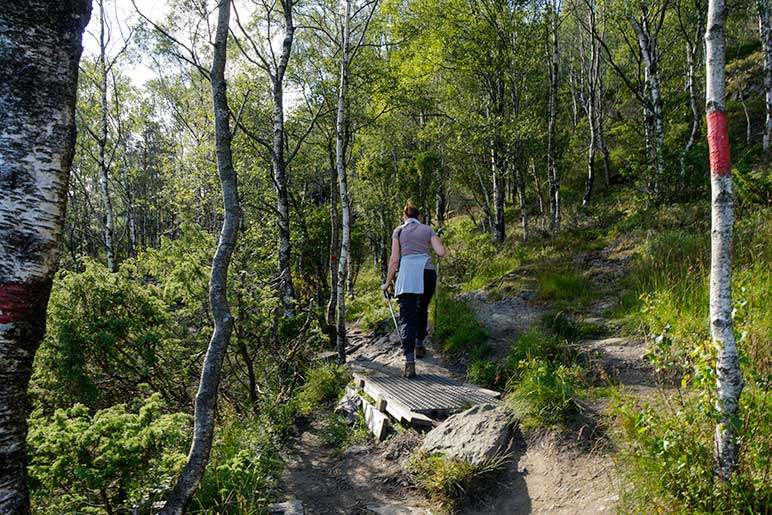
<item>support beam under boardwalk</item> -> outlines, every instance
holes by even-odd
[[[450,415],[478,404],[498,403],[501,393],[457,382],[443,376],[432,374],[425,374],[409,379],[403,378],[383,371],[371,370],[354,373],[356,385],[373,398],[380,409],[388,413],[401,422],[430,427]]]

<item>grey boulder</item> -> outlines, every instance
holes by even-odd
[[[427,434],[421,447],[422,450],[430,454],[443,454],[450,457],[464,460],[475,466],[482,465],[486,460],[506,452],[512,435],[510,415],[502,408],[491,404],[485,404],[476,406],[450,417]]]

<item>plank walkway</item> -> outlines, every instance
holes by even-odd
[[[501,393],[457,382],[446,377],[434,374],[420,374],[416,378],[408,379],[383,371],[375,370],[368,370],[354,373],[355,383],[374,399],[377,408],[390,414],[399,421],[414,424],[428,426],[436,425],[438,420],[478,404],[497,403]]]

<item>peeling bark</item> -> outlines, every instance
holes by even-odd
[[[331,228],[329,265],[330,269],[330,283],[331,287],[330,296],[327,308],[326,323],[331,328],[335,327],[335,323],[337,308],[337,284],[339,242],[338,198],[339,194],[337,179],[337,168],[330,141],[329,155],[330,163],[330,208]]]
[[[220,237],[212,265],[209,287],[209,298],[214,327],[202,368],[195,404],[193,439],[186,464],[167,501],[160,513],[166,515],[181,515],[199,485],[208,462],[214,430],[214,421],[222,361],[231,336],[234,320],[227,301],[227,283],[228,269],[236,242],[241,214],[237,186],[237,179],[233,164],[231,149],[230,111],[228,106],[225,73],[231,0],[220,0],[210,78],[211,82],[213,109],[215,116],[215,141],[217,168],[223,196],[224,216]]]
[[[337,291],[337,317],[336,344],[339,362],[343,365],[346,361],[346,330],[345,301],[346,281],[350,256],[351,226],[351,205],[347,183],[345,156],[347,141],[347,111],[346,106],[349,77],[351,0],[346,0],[345,7],[342,48],[342,53],[336,124],[336,167],[338,176],[339,190],[342,209],[341,243],[340,254],[338,262]]]
[[[35,353],[45,333],[46,309],[61,246],[69,174],[74,154],[76,94],[82,35],[91,13],[90,0],[51,2],[40,0],[6,0],[0,12],[0,109],[3,114],[3,123],[0,127],[0,363],[0,513],[23,514],[30,510],[27,480],[27,458],[26,443],[29,402],[27,391]]]
[[[284,80],[292,49],[295,28],[293,20],[293,0],[284,0],[281,2],[284,18],[284,35],[282,43],[282,50],[275,71],[271,75],[273,107],[272,168],[275,188],[277,195],[277,207],[279,234],[279,241],[278,258],[280,282],[280,294],[284,310],[285,317],[295,316],[295,293],[291,270],[290,208],[288,188],[287,160],[285,153],[284,100]]]
[[[732,247],[733,201],[730,150],[724,101],[725,91],[725,41],[727,9],[724,0],[709,0],[706,36],[706,106],[711,175],[712,205],[710,297],[710,320],[712,340],[717,350],[716,370],[717,376],[717,397],[716,405],[719,416],[714,435],[715,449],[715,471],[718,477],[726,481],[730,480],[737,465],[739,452],[736,430],[738,424],[739,398],[744,385],[740,369],[738,352],[732,325]]]

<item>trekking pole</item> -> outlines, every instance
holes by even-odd
[[[388,291],[384,289],[384,295],[387,301],[388,306],[395,326],[395,330],[399,332],[399,326],[398,326],[394,310],[393,310],[391,301],[391,297]]]
[[[440,285],[440,267],[441,259],[442,258],[438,257],[436,267],[436,283],[435,292],[434,321],[433,341],[434,341],[436,345],[436,336],[438,329],[438,315],[439,307]],[[438,236],[442,236],[443,231],[441,227],[437,232]]]
[[[438,315],[439,307],[440,285],[440,265],[441,259],[438,257],[436,267],[436,279],[435,296],[434,317],[434,322],[433,341],[436,345],[436,336],[438,329]]]

